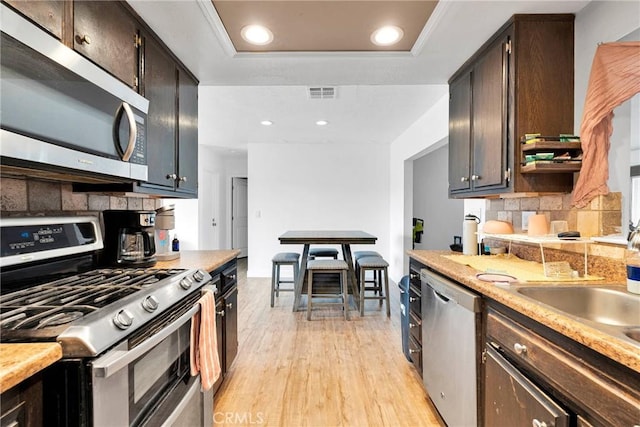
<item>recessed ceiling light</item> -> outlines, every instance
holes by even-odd
[[[375,44],[381,46],[387,46],[392,45],[396,43],[401,40],[404,34],[402,29],[396,26],[384,26],[374,31],[371,35],[371,41]]]
[[[259,25],[247,25],[241,29],[241,35],[243,39],[249,43],[256,45],[266,45],[272,42],[274,37],[272,32],[267,28],[263,26]]]
[[[324,120],[318,120],[317,122],[316,120],[316,125],[320,126],[324,126],[328,124],[328,121]]]
[[[272,121],[268,120],[264,120],[259,123],[265,126],[270,126],[274,123]]]

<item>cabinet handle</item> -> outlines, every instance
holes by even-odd
[[[547,427],[547,423],[543,421],[539,421],[538,419],[533,419],[532,423],[532,427]]]
[[[418,298],[410,297],[409,298],[409,302],[414,302],[418,300]]]
[[[179,177],[179,181],[182,182],[187,182],[187,177],[185,176],[181,176],[183,177]]]
[[[521,355],[526,354],[527,352],[527,348],[526,346],[519,343],[515,343],[513,347],[516,354]]]
[[[87,45],[91,44],[91,40],[89,36],[85,34],[81,36],[79,35],[76,36],[76,42],[81,45],[85,44]]]
[[[413,328],[418,326],[417,324],[409,323],[409,328]]]
[[[174,180],[178,178],[179,177],[175,174],[167,174],[166,177],[166,179],[169,179]]]
[[[420,353],[420,350],[414,349],[409,349],[409,353],[412,354],[416,353]]]
[[[222,317],[226,316],[225,315],[225,311],[223,310],[219,311],[216,311],[216,314],[221,316]]]
[[[233,307],[233,303],[227,303],[226,306],[227,308],[232,309]]]
[[[461,177],[461,182],[468,182],[469,180],[469,178],[467,177]]]
[[[482,178],[478,175],[472,175],[471,178],[472,181],[476,181],[481,179]]]

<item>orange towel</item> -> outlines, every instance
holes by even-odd
[[[202,297],[198,301],[201,310],[192,317],[190,344],[190,355],[191,375],[194,376],[201,372],[201,379],[202,391],[206,391],[210,389],[219,377],[221,372],[218,350],[216,330],[215,299],[212,290],[205,290]]]
[[[640,92],[640,41],[607,43],[599,45],[595,54],[591,70],[580,132],[583,152],[582,169],[573,193],[573,203],[577,208],[585,207],[594,197],[610,192],[607,186],[608,174],[608,154],[610,146],[610,137],[613,130],[612,123],[613,109],[636,94]]]

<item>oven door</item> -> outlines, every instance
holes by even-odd
[[[200,376],[190,376],[190,336],[191,318],[199,309],[199,305],[189,304],[188,309],[177,316],[173,314],[166,325],[151,325],[148,329],[153,330],[162,327],[160,331],[136,344],[138,337],[134,337],[116,347],[92,363],[92,377],[93,425],[97,427],[102,426],[157,426],[212,425],[213,398],[210,393],[202,393],[200,387]]]

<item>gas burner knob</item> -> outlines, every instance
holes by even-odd
[[[125,309],[118,311],[113,320],[114,324],[120,329],[124,330],[128,328],[132,325],[133,321],[133,316],[130,312]]]
[[[199,269],[193,274],[193,278],[198,282],[204,280],[205,276],[205,272]]]
[[[155,311],[158,308],[159,304],[158,300],[152,295],[148,295],[142,302],[142,306],[146,311],[151,312]]]
[[[189,277],[185,277],[179,282],[181,287],[186,290],[187,290],[192,286],[193,282],[193,280]]]

